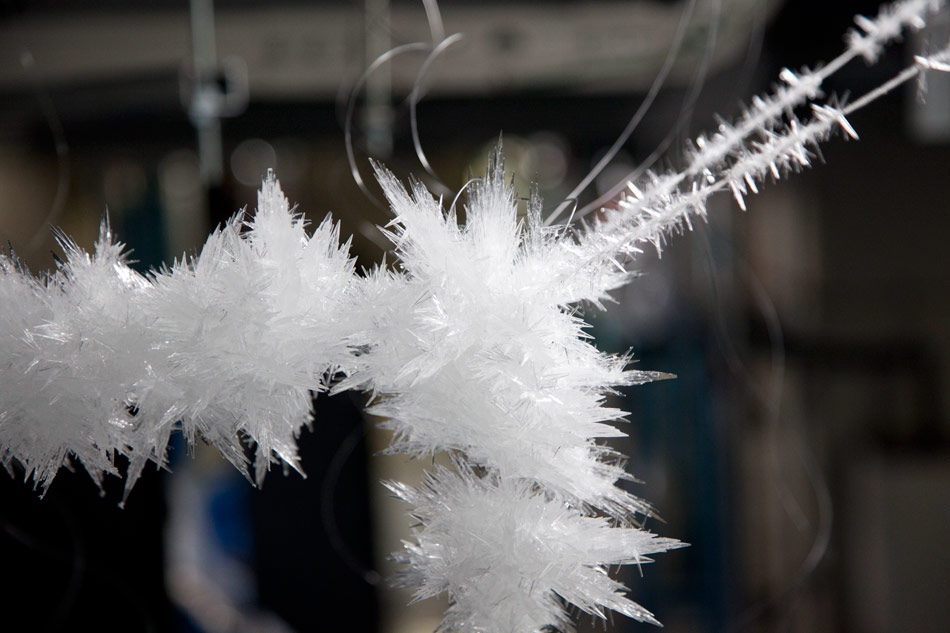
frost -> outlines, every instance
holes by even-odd
[[[846,116],[906,80],[950,68],[947,50],[923,58],[879,88],[847,105],[823,94],[822,81],[854,58],[877,59],[881,48],[943,4],[936,0],[907,0],[886,6],[875,19],[860,18],[841,56],[816,70],[784,71],[773,93],[756,98],[740,119],[692,142],[686,167],[629,183],[617,209],[589,227],[545,227],[540,200],[532,195],[525,218],[519,218],[513,191],[505,182],[500,149],[469,192],[464,225],[418,182],[407,189],[381,165],[375,171],[396,217],[386,228],[399,262],[357,275],[338,227],[328,217],[310,233],[302,217],[294,213],[272,173],[264,179],[254,217],[237,216],[209,236],[199,254],[143,276],[130,268],[106,221],[92,254],[60,235],[65,258],[55,272],[37,279],[12,254],[0,256],[0,462],[45,490],[60,467],[76,461],[98,481],[117,472],[116,456],[127,456],[126,493],[149,462],[163,464],[171,433],[181,431],[190,444],[202,437],[258,485],[273,463],[299,468],[295,438],[310,421],[312,393],[362,388],[372,396],[371,409],[395,435],[390,451],[419,456],[449,452],[455,468],[436,468],[418,489],[390,481],[389,488],[410,505],[419,525],[397,558],[407,565],[400,580],[417,588],[418,600],[445,592],[451,600],[442,629],[476,633],[532,633],[549,626],[570,629],[566,604],[603,619],[609,609],[643,622],[658,623],[651,613],[625,596],[625,588],[606,573],[611,565],[648,563],[650,555],[683,545],[640,529],[651,506],[617,486],[629,472],[602,439],[624,435],[617,424],[625,414],[605,404],[611,389],[670,377],[659,372],[629,370],[629,357],[605,354],[593,346],[577,307],[604,307],[610,291],[630,281],[632,263],[648,243],[659,250],[670,236],[705,218],[708,196],[728,190],[741,208],[764,181],[810,165],[816,146],[835,132],[857,138]]]
[[[650,381],[659,374],[624,370],[627,359],[603,354],[584,338],[582,323],[567,306],[581,300],[597,301],[628,278],[624,270],[577,269],[573,255],[574,241],[539,226],[536,202],[533,219],[519,223],[512,190],[504,184],[500,152],[489,166],[486,178],[474,184],[464,227],[417,183],[410,196],[388,172],[379,170],[379,178],[396,215],[390,229],[402,270],[400,275],[376,275],[366,280],[365,296],[387,296],[387,306],[366,306],[374,321],[356,340],[370,350],[357,358],[345,387],[359,386],[379,396],[369,411],[388,419],[383,425],[395,431],[394,451],[423,455],[452,450],[461,451],[474,463],[507,477],[526,478],[575,502],[617,512],[646,511],[646,505],[613,485],[624,473],[609,450],[594,440],[622,435],[612,424],[622,413],[602,405],[608,387]]]
[[[28,276],[9,256],[0,260],[3,337],[0,341],[3,375],[0,385],[0,440],[4,465],[9,469],[17,461],[42,489],[72,454],[97,480],[116,471],[112,463],[117,452],[128,457],[127,493],[148,461],[163,464],[171,433],[179,427],[191,443],[200,435],[243,471],[250,468],[244,445],[247,438],[258,446],[251,475],[259,484],[271,461],[279,460],[297,468],[296,434],[310,419],[310,392],[325,390],[327,378],[349,355],[344,332],[333,329],[342,296],[354,275],[347,245],[338,246],[338,228],[327,220],[308,238],[301,218],[292,214],[275,178],[269,175],[259,195],[258,213],[242,235],[239,215],[210,236],[198,257],[144,277],[126,266],[122,245],[113,240],[108,224],[104,223],[93,255],[84,252],[66,238],[59,239],[67,257],[58,272],[41,281]]]
[[[648,555],[684,546],[675,540],[662,538],[638,528],[613,526],[606,518],[587,516],[573,507],[539,491],[528,481],[491,476],[478,477],[463,464],[457,464],[455,473],[439,467],[418,489],[390,483],[390,490],[415,508],[412,515],[424,526],[414,532],[414,541],[405,543],[405,551],[395,557],[409,567],[398,579],[404,586],[417,587],[415,599],[423,599],[447,592],[452,602],[441,625],[444,630],[471,633],[486,631],[537,631],[549,626],[570,628],[563,600],[603,619],[608,608],[641,621],[660,624],[649,611],[624,596],[625,587],[608,576],[606,566],[621,564],[644,564],[652,561]]]

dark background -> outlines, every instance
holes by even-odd
[[[942,631],[948,618],[948,518],[950,392],[950,222],[945,188],[950,166],[950,99],[940,77],[932,77],[925,111],[911,88],[900,90],[851,117],[861,142],[829,141],[811,169],[768,186],[743,215],[727,196],[714,203],[710,223],[674,241],[661,259],[648,252],[637,265],[644,273],[602,316],[588,311],[599,346],[616,352],[632,348],[640,368],[676,373],[679,379],[629,390],[618,405],[631,412],[630,439],[619,444],[641,484],[634,489],[657,506],[665,521],[648,527],[692,544],[624,574],[634,598],[656,613],[670,632],[769,631]],[[44,224],[51,221],[89,247],[104,208],[144,269],[194,250],[213,225],[254,201],[255,174],[275,165],[287,195],[315,222],[332,210],[364,266],[378,261],[382,252],[374,227],[388,218],[359,192],[346,163],[342,128],[347,90],[369,63],[365,34],[386,34],[392,46],[428,33],[421,5],[394,1],[392,25],[370,18],[363,2],[216,2],[219,50],[234,44],[228,28],[257,23],[263,39],[292,14],[320,24],[323,13],[345,12],[349,29],[344,50],[313,48],[294,49],[293,39],[246,43],[247,63],[251,69],[247,107],[221,122],[224,177],[204,187],[198,177],[195,133],[179,94],[190,56],[186,1],[6,1],[0,7],[0,232],[35,271],[52,265]],[[417,477],[400,458],[372,456],[388,439],[361,416],[359,396],[318,397],[316,425],[300,439],[306,480],[273,472],[259,491],[199,446],[194,460],[175,447],[171,473],[148,470],[122,509],[120,481],[109,481],[102,495],[86,474],[64,469],[42,499],[17,471],[0,474],[1,629],[15,631],[425,631],[435,629],[442,603],[413,605],[386,585],[386,556],[406,534],[405,509],[386,497],[375,479]],[[536,179],[552,208],[609,147],[643,99],[658,60],[634,73],[634,59],[582,69],[511,71],[533,52],[521,26],[605,7],[601,2],[564,1],[522,3],[441,3],[448,31],[469,31],[473,48],[489,42],[489,68],[444,60],[458,77],[490,71],[502,79],[454,87],[434,74],[419,110],[420,134],[430,161],[450,190],[457,190],[501,134],[521,192]],[[744,6],[699,1],[684,59],[602,183],[613,184],[663,142],[670,144],[657,168],[682,164],[685,139],[715,126],[714,113],[736,117],[740,103],[767,89],[783,66],[798,68],[835,57],[854,13],[875,14],[877,3],[798,1]],[[382,124],[368,123],[362,99],[354,120],[357,155],[382,157],[400,176],[423,173],[411,145],[406,76],[414,77],[419,58],[394,65],[393,95]],[[103,39],[116,65],[88,62],[102,53],[48,37],[50,33],[98,33],[105,21],[115,27],[165,20],[177,25],[157,61],[129,65],[116,38]],[[901,71],[919,44],[946,40],[948,17],[932,33],[893,46],[874,68],[855,61],[826,84],[829,93],[858,96]],[[260,89],[253,50],[304,65],[299,91],[293,77]],[[608,4],[622,26],[644,6],[663,7],[675,23],[683,2]],[[722,29],[701,88],[695,84],[712,18]],[[644,626],[616,617],[608,631],[644,630]],[[600,39],[595,31],[566,39],[564,48]],[[129,59],[156,43],[127,40]],[[29,70],[19,63],[26,49],[36,61]],[[470,21],[452,22],[462,9],[473,11]],[[631,22],[629,38],[650,38]],[[322,57],[307,70],[308,50]]]

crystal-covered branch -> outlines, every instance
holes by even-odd
[[[130,269],[106,222],[92,255],[61,236],[65,259],[55,273],[35,279],[10,255],[0,257],[0,460],[11,472],[21,466],[39,488],[49,485],[59,467],[75,459],[98,480],[116,472],[116,455],[128,456],[127,489],[149,461],[163,464],[170,434],[180,429],[191,443],[202,436],[257,483],[275,461],[297,468],[296,435],[310,419],[312,391],[363,389],[372,395],[372,409],[395,434],[390,451],[416,456],[450,452],[455,469],[437,468],[418,489],[392,482],[389,488],[412,506],[419,525],[399,558],[408,565],[401,578],[418,588],[419,599],[445,592],[452,601],[442,628],[467,633],[532,633],[549,626],[569,628],[565,602],[603,618],[608,608],[641,621],[657,623],[652,614],[624,596],[625,588],[606,573],[610,565],[648,563],[647,556],[682,545],[640,529],[638,519],[653,512],[649,505],[616,485],[629,476],[619,455],[600,442],[624,434],[614,425],[624,413],[605,404],[611,389],[669,377],[663,373],[627,370],[628,357],[604,354],[591,343],[575,307],[583,303],[601,306],[612,290],[630,281],[625,259],[705,216],[708,196],[729,189],[741,207],[762,181],[808,165],[813,147],[838,128],[855,137],[846,117],[858,107],[925,71],[950,69],[947,51],[916,59],[915,65],[848,107],[820,102],[822,80],[855,56],[875,60],[882,46],[942,4],[936,0],[907,0],[887,6],[874,20],[860,19],[843,56],[817,72],[783,73],[784,84],[773,96],[757,99],[736,126],[722,124],[717,135],[698,141],[687,168],[634,183],[619,209],[580,233],[544,226],[536,195],[520,220],[512,188],[505,184],[500,151],[470,190],[464,226],[417,182],[408,191],[384,168],[376,172],[396,217],[387,228],[399,263],[358,275],[337,227],[328,218],[309,234],[302,218],[293,212],[272,174],[264,180],[254,218],[237,217],[213,233],[197,256],[143,276]],[[812,108],[806,121],[798,121],[791,110]],[[257,445],[253,461],[246,455],[245,437]]]
[[[944,0],[902,0],[891,4],[884,5],[873,20],[859,15],[855,19],[858,29],[849,31],[846,38],[847,47],[837,58],[815,70],[803,69],[796,72],[785,67],[779,75],[781,82],[771,94],[754,97],[738,121],[733,124],[721,120],[715,133],[697,137],[687,152],[689,159],[686,168],[661,175],[648,174],[645,182],[627,183],[634,195],[624,197],[625,219],[642,212],[648,214],[684,184],[690,189],[693,180],[711,181],[718,178],[722,167],[746,150],[746,145],[777,128],[783,127],[796,108],[822,97],[822,85],[824,81],[855,58],[862,57],[869,63],[874,63],[885,46],[900,37],[905,28],[917,30],[925,26],[925,17],[942,9]]]
[[[323,390],[328,376],[350,357],[345,330],[339,330],[342,296],[354,277],[347,245],[338,245],[338,228],[327,219],[309,236],[302,218],[292,214],[275,178],[269,175],[259,195],[258,212],[242,235],[239,215],[211,235],[197,257],[143,277],[126,266],[123,250],[105,222],[93,254],[87,254],[66,238],[59,238],[66,256],[58,271],[40,280],[29,276],[12,257],[0,256],[0,326],[0,442],[3,464],[10,470],[16,462],[43,489],[72,454],[97,480],[116,472],[112,463],[119,452],[130,459],[125,485],[130,489],[148,460],[163,463],[170,435],[179,426],[191,443],[199,434],[243,472],[248,465],[242,436],[258,446],[251,478],[260,481],[272,460],[281,460],[297,469],[296,434],[310,419],[310,392]]]

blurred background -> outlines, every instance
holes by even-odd
[[[90,248],[104,212],[143,270],[195,253],[211,228],[243,207],[253,211],[262,174],[274,167],[286,193],[313,222],[332,211],[363,267],[379,262],[387,244],[375,227],[389,216],[361,191],[347,161],[344,129],[349,105],[355,164],[368,175],[367,155],[382,160],[400,176],[419,175],[436,191],[454,196],[502,134],[508,165],[521,196],[536,182],[552,210],[606,153],[647,96],[680,28],[685,29],[679,54],[642,123],[577,203],[588,205],[657,153],[656,170],[683,164],[685,140],[740,112],[740,104],[768,88],[782,66],[798,68],[835,57],[854,13],[876,14],[876,2],[744,0],[438,2],[399,0],[193,0],[0,0],[0,236],[36,273],[54,266],[51,224]],[[864,633],[944,631],[950,616],[950,449],[950,209],[944,187],[950,168],[950,82],[933,76],[923,103],[911,86],[852,116],[862,141],[826,143],[816,168],[766,187],[743,214],[727,196],[713,202],[709,222],[673,241],[660,260],[648,251],[635,266],[643,273],[605,313],[586,312],[600,348],[633,352],[640,368],[677,374],[678,378],[621,393],[617,405],[631,412],[628,439],[618,443],[640,483],[634,490],[657,506],[664,520],[646,527],[693,544],[660,557],[655,565],[620,572],[634,598],[656,613],[670,632],[833,631]],[[120,481],[101,494],[87,475],[64,469],[43,499],[13,474],[0,473],[0,552],[6,583],[0,594],[4,630],[423,633],[437,628],[444,600],[407,605],[410,593],[389,588],[387,555],[409,534],[410,518],[377,482],[381,477],[415,481],[425,464],[377,454],[389,439],[362,415],[359,394],[317,398],[314,428],[300,439],[306,478],[273,472],[259,491],[204,446],[173,450],[171,473],[149,471],[120,510]],[[891,49],[876,67],[853,62],[826,84],[836,95],[860,95],[894,75],[929,45],[943,46],[950,34],[950,13]],[[426,54],[394,47],[464,33],[426,68]],[[431,174],[413,149],[411,105],[418,98],[416,128]],[[606,631],[646,631],[646,626],[616,616]],[[379,55],[395,48],[398,53],[368,76],[363,73]],[[604,629],[582,616],[580,630]]]

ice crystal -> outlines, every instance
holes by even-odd
[[[610,609],[641,621],[657,623],[653,615],[624,595],[625,588],[606,573],[610,565],[648,563],[647,556],[682,545],[639,528],[651,506],[616,485],[629,476],[621,457],[601,442],[623,434],[615,424],[624,414],[605,403],[612,388],[666,378],[665,374],[627,369],[629,358],[602,353],[591,343],[577,308],[585,304],[602,307],[610,291],[631,280],[630,265],[646,243],[660,249],[668,236],[705,217],[708,196],[729,190],[741,208],[763,181],[809,165],[815,146],[837,131],[857,136],[846,118],[852,111],[923,72],[948,70],[948,50],[925,57],[876,90],[845,106],[822,93],[823,80],[854,58],[876,61],[881,48],[943,5],[939,0],[906,0],[884,7],[875,19],[859,18],[842,55],[818,70],[784,71],[774,93],[756,98],[740,119],[692,142],[685,168],[630,182],[616,210],[581,228],[545,227],[537,195],[520,219],[512,188],[505,183],[500,149],[469,193],[464,222],[416,182],[407,190],[382,166],[375,171],[395,215],[387,228],[399,264],[358,275],[337,227],[328,217],[311,233],[291,208],[272,173],[265,178],[254,217],[237,216],[212,233],[197,256],[143,276],[130,268],[106,221],[92,254],[60,235],[65,258],[55,272],[37,279],[11,254],[0,257],[0,461],[11,472],[20,466],[39,489],[48,486],[61,466],[75,460],[99,481],[116,472],[116,456],[128,457],[127,491],[148,462],[163,463],[171,434],[180,429],[191,443],[201,436],[258,484],[275,461],[299,469],[295,437],[310,420],[312,392],[361,388],[372,395],[371,408],[395,434],[390,450],[416,456],[451,452],[455,469],[437,468],[418,489],[392,481],[389,488],[410,505],[419,525],[398,558],[407,565],[401,581],[417,587],[417,599],[446,592],[451,601],[442,629],[476,633],[532,633],[547,627],[570,628],[565,604],[602,618]]]
[[[417,183],[411,195],[385,170],[378,175],[396,215],[390,231],[403,272],[398,275],[376,275],[365,280],[364,296],[387,296],[385,309],[369,308],[374,323],[359,336],[370,343],[368,352],[359,356],[344,387],[360,386],[380,396],[370,411],[388,419],[383,425],[395,431],[394,451],[418,455],[453,450],[462,451],[473,463],[509,477],[529,479],[578,503],[621,512],[646,511],[646,506],[613,484],[626,474],[608,449],[594,440],[623,434],[609,423],[621,413],[604,405],[605,391],[611,386],[641,383],[660,377],[657,373],[625,370],[626,359],[601,353],[583,336],[583,324],[568,306],[580,300],[599,300],[628,277],[623,270],[572,267],[574,239],[558,238],[555,232],[539,226],[539,201],[534,202],[527,222],[519,222],[512,189],[504,184],[500,154],[491,162],[485,179],[473,185],[464,227]],[[394,292],[379,285],[398,287]]]
[[[275,458],[297,468],[295,436],[310,419],[310,392],[324,390],[327,377],[349,356],[345,333],[334,328],[343,294],[354,275],[347,245],[338,245],[338,228],[327,219],[308,237],[301,217],[292,214],[275,178],[269,175],[260,192],[258,213],[242,235],[239,215],[211,235],[197,257],[143,277],[126,265],[121,244],[114,241],[105,222],[93,254],[86,253],[66,238],[59,239],[67,257],[56,273],[40,281],[23,273],[11,257],[0,259],[3,337],[0,341],[4,375],[0,385],[0,443],[7,468],[17,461],[40,488],[45,487],[71,454],[96,478],[116,473],[113,463],[116,452],[130,458],[126,479],[129,489],[149,459],[162,464],[171,433],[179,426],[190,441],[200,435],[243,471],[248,467],[245,437],[257,445],[253,477],[258,483]]]
[[[397,560],[408,566],[399,579],[403,585],[416,588],[415,599],[423,599],[447,592],[452,602],[441,625],[444,630],[471,633],[486,631],[538,631],[547,626],[571,627],[564,602],[575,605],[588,614],[604,617],[608,608],[640,621],[659,624],[650,612],[624,596],[625,587],[608,576],[606,566],[622,564],[641,564],[652,562],[648,555],[683,546],[675,540],[662,538],[635,527],[617,527],[604,517],[590,516],[540,490],[528,480],[492,476],[478,477],[465,464],[457,464],[455,473],[438,467],[418,489],[390,482],[390,490],[414,507],[413,516],[422,524]]]

